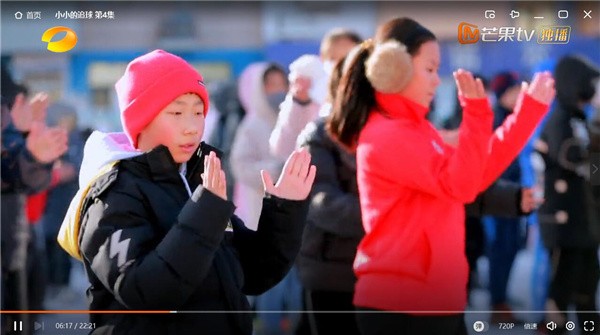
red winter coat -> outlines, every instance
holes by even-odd
[[[426,311],[430,314],[462,313],[466,305],[468,267],[465,254],[464,205],[474,200],[478,193],[486,189],[503,172],[522,149],[535,127],[548,110],[547,106],[525,95],[517,105],[515,111],[493,135],[492,130],[493,113],[486,99],[467,99],[463,101],[464,117],[460,130],[459,143],[456,148],[445,145],[437,131],[426,119],[427,109],[397,94],[384,94],[377,92],[375,97],[380,111],[373,111],[359,137],[357,149],[358,181],[363,224],[367,234],[359,246],[354,266],[358,280],[353,304],[362,307],[411,313]]]

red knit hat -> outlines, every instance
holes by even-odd
[[[204,104],[204,116],[206,117],[208,111],[209,101],[208,94],[202,76],[189,64],[181,58],[162,50],[154,50],[135,59],[129,63],[124,74],[117,82],[115,86],[118,98],[123,128],[133,146],[137,148],[137,139],[139,134],[156,116],[159,112],[179,96],[188,93],[195,93],[201,98]]]

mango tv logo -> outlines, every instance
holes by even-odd
[[[56,26],[46,30],[43,34],[41,40],[44,42],[48,43],[47,48],[48,50],[53,52],[58,53],[66,52],[74,48],[77,43],[77,36],[73,30],[67,27],[61,26]],[[57,41],[52,41],[53,37],[62,32],[65,32],[66,34],[63,38]]]
[[[480,32],[477,26],[469,23],[461,22],[458,27],[458,40],[460,44],[473,44],[479,41],[480,36]]]

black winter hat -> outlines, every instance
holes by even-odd
[[[587,59],[581,56],[568,55],[559,60],[554,72],[557,99],[562,106],[569,109],[573,108],[578,109],[579,102],[587,102],[594,96],[595,92],[594,80],[600,76],[600,71],[597,66]]]

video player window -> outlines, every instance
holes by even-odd
[[[1,274],[0,335],[17,334],[296,334],[600,334],[600,1],[537,1],[2,1],[0,27],[2,121]]]

